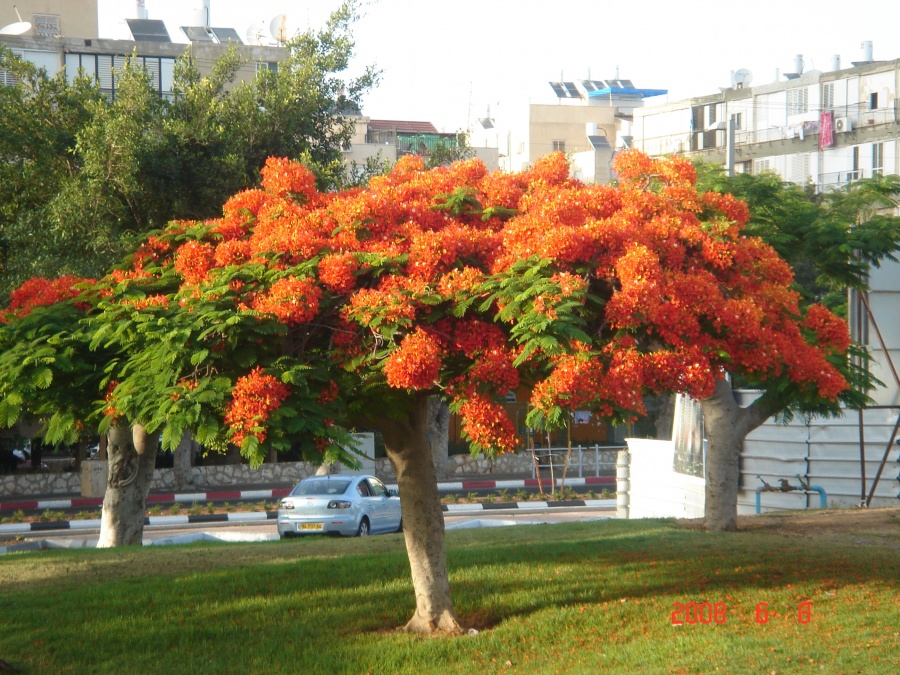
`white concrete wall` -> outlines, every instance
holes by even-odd
[[[629,480],[630,484],[629,499],[629,518],[673,517],[686,518],[702,518],[705,504],[705,480],[673,471],[674,451],[674,442],[643,439],[626,439],[630,458]]]

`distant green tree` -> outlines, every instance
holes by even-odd
[[[452,139],[443,139],[435,144],[427,158],[426,165],[427,168],[433,168],[439,166],[448,166],[454,162],[474,158],[475,152],[469,144],[469,137],[468,132],[462,131],[457,131]]]
[[[847,289],[868,290],[868,271],[886,259],[895,261],[900,244],[900,218],[895,215],[900,194],[900,179],[896,176],[875,176],[823,194],[783,181],[775,173],[726,175],[720,166],[697,164],[697,188],[737,197],[747,203],[750,215],[741,236],[758,237],[774,248],[794,270],[794,287],[801,292],[806,306],[821,303],[846,317]],[[739,455],[747,434],[774,415],[811,414],[829,417],[842,415],[844,407],[862,407],[870,401],[868,393],[877,383],[866,367],[868,360],[864,346],[851,346],[847,374],[851,389],[838,400],[828,401],[799,395],[797,389],[777,380],[756,379],[738,371],[733,381],[719,380],[713,395],[701,401],[709,440],[706,462],[706,527],[711,530],[733,530],[736,525],[736,507],[739,484]],[[748,407],[738,407],[732,392],[733,384],[759,390],[762,394]]]
[[[733,195],[746,202],[750,210],[750,219],[744,231],[745,236],[757,236],[770,245],[791,265],[795,275],[795,283],[808,302],[822,302],[840,314],[846,315],[847,288],[866,290],[869,266],[878,267],[884,259],[897,261],[896,254],[900,246],[900,217],[895,215],[900,195],[900,177],[894,175],[876,176],[854,182],[842,188],[821,193],[783,180],[772,171],[756,175],[745,173],[728,178],[721,166],[698,163],[698,188]]]
[[[96,84],[85,78],[69,84],[63,72],[52,78],[6,51],[0,52],[0,65],[18,79],[17,85],[0,90],[0,298],[32,276],[100,276],[140,238],[171,220],[215,218],[227,196],[259,183],[259,171],[269,155],[301,160],[315,172],[320,190],[341,187],[343,171],[342,149],[350,140],[361,96],[377,82],[377,73],[369,67],[356,79],[342,78],[354,50],[350,29],[356,17],[354,2],[348,2],[331,15],[323,30],[306,32],[287,42],[288,56],[275,70],[261,70],[253,82],[235,83],[242,61],[233,48],[218,61],[209,75],[202,76],[187,55],[177,62],[172,100],[163,99],[151,88],[146,72],[130,63],[118,74],[115,100],[103,98]]]

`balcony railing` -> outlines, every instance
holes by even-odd
[[[636,147],[651,155],[658,155],[693,152],[700,153],[721,152],[725,148],[727,131],[720,129],[715,130],[697,130],[664,136],[635,139]],[[889,107],[870,110],[867,103],[863,103],[841,106],[829,109],[833,114],[833,120],[844,118],[849,120],[852,131],[883,125],[900,123],[900,99],[893,99]],[[819,121],[807,121],[755,130],[735,130],[735,148],[744,146],[783,140],[804,140],[819,133]]]
[[[883,175],[884,169],[873,169],[864,169],[848,170],[837,172],[831,172],[820,174],[817,183],[817,190],[820,192],[831,189],[843,187],[857,180],[873,177],[875,175]]]
[[[408,154],[430,155],[436,148],[442,146],[455,149],[460,143],[457,134],[451,133],[443,134],[437,133],[410,134],[391,130],[379,130],[377,131],[369,131],[366,136],[366,143],[384,145],[395,145],[398,156]]]

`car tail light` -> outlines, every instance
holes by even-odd
[[[346,509],[351,507],[351,502],[343,500],[333,500],[328,503],[327,509]]]
[[[283,509],[288,510],[294,509],[294,505],[293,501],[287,500],[282,500],[279,505],[279,508]]]

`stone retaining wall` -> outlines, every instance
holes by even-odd
[[[13,475],[6,475],[0,476],[0,496],[19,496],[65,494],[79,494],[81,489],[80,474],[76,472],[48,473],[21,473]]]
[[[294,483],[315,472],[315,466],[305,462],[286,462],[265,464],[255,469],[245,464],[203,466],[193,467],[193,487],[200,489],[240,485],[244,486]],[[453,455],[447,461],[446,478],[461,478],[478,475],[532,475],[532,459],[530,453],[523,452],[488,458],[483,456]],[[0,476],[0,496],[20,496],[66,494],[81,494],[81,474],[77,472],[59,473],[24,473],[8,476]],[[151,490],[174,490],[173,469],[156,469]],[[615,470],[616,450],[599,450],[600,475],[611,475]],[[390,461],[385,458],[375,459],[375,474],[387,482],[396,480]],[[594,450],[584,450],[582,454],[582,474],[588,476],[596,474]],[[568,476],[578,476],[577,452],[573,450]],[[559,456],[560,450],[553,450],[555,456]]]

